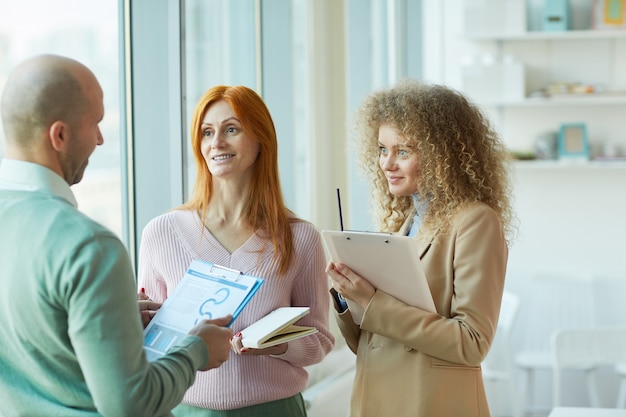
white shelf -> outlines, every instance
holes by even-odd
[[[572,161],[550,160],[522,160],[514,162],[515,169],[518,171],[554,170],[595,170],[602,171],[613,170],[626,171],[626,160],[604,161]]]
[[[476,70],[469,68],[467,72],[461,72],[462,85],[475,103],[485,109],[506,138],[516,147],[532,149],[531,139],[547,131],[555,131],[564,120],[574,119],[584,122],[596,129],[588,134],[592,141],[613,142],[622,149],[626,149],[623,120],[626,113],[626,89],[624,85],[624,73],[621,69],[626,49],[626,29],[601,30],[529,31],[514,33],[501,32],[463,33],[458,48],[476,61],[478,56],[492,56],[500,66],[494,67],[476,65]],[[530,161],[516,161],[515,170],[530,172],[581,172],[616,173],[621,179],[626,171],[626,161],[559,161],[534,160]],[[546,98],[535,92],[532,97],[523,97],[524,91],[528,94],[557,82],[573,81],[587,80],[593,85],[605,86],[594,93],[584,94],[556,94]],[[503,64],[507,56],[514,57],[514,65],[507,67]]]
[[[490,107],[560,107],[583,106],[603,106],[626,105],[626,94],[586,94],[576,95],[572,94],[571,96],[564,96],[540,98],[528,98],[522,101],[494,102],[478,102],[479,105]]]
[[[607,39],[626,38],[626,30],[573,30],[571,31],[554,32],[546,31],[530,31],[518,34],[498,34],[494,33],[474,34],[464,34],[463,36],[469,40],[476,41],[534,41],[557,40],[574,40],[597,39]]]

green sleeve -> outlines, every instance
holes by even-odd
[[[196,370],[208,363],[208,353],[205,345],[199,337],[187,336],[181,345],[172,349],[171,353],[152,363],[147,362],[143,347],[143,329],[138,311],[134,275],[125,249],[119,240],[112,235],[100,234],[80,246],[63,267],[67,272],[64,276],[73,277],[66,285],[66,295],[69,327],[68,333],[87,385],[99,412],[106,416],[154,416],[165,415],[182,400],[183,395],[194,380]]]

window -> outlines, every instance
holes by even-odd
[[[353,176],[355,170],[346,149],[347,129],[352,111],[367,92],[407,76],[421,75],[421,0],[180,0],[164,2],[130,2],[130,25],[132,112],[132,166],[134,217],[131,231],[138,242],[144,226],[151,219],[180,204],[188,198],[195,182],[195,166],[189,150],[189,130],[191,114],[201,94],[215,84],[244,84],[260,93],[272,114],[277,129],[281,183],[287,206],[299,216],[323,228],[339,228],[335,188],[341,187],[348,228],[367,229],[369,222],[366,207],[369,193]]]
[[[288,206],[302,217],[311,218],[310,193],[308,189],[310,161],[307,155],[308,144],[311,139],[306,129],[307,101],[307,80],[306,27],[306,0],[275,0],[258,2],[254,0],[186,0],[185,5],[184,25],[185,31],[185,81],[187,101],[185,105],[185,145],[187,149],[187,168],[186,197],[191,193],[196,175],[191,151],[189,147],[189,129],[193,111],[201,95],[214,85],[244,85],[257,91],[264,99],[272,115],[277,130],[282,191]]]
[[[100,126],[104,139],[104,145],[97,148],[93,153],[82,181],[72,187],[81,211],[109,228],[122,238],[123,232],[120,143],[119,76],[118,16],[117,1],[47,0],[22,0],[4,5],[0,14],[0,91],[4,86],[8,74],[20,62],[36,54],[47,53],[63,55],[78,60],[90,68],[99,80],[104,91],[105,116]],[[0,130],[0,156],[4,156],[4,132]]]

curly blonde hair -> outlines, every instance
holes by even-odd
[[[507,240],[511,239],[514,233],[509,172],[509,154],[485,115],[461,93],[442,85],[426,84],[411,80],[404,80],[394,87],[377,91],[368,96],[356,111],[353,121],[353,134],[351,143],[357,154],[357,163],[371,183],[372,193],[371,208],[381,231],[396,232],[414,209],[411,196],[396,196],[390,193],[386,177],[378,162],[380,151],[378,141],[380,125],[387,125],[397,130],[407,141],[403,144],[417,154],[419,173],[416,186],[420,197],[428,201],[426,210],[422,217],[422,230],[427,233],[437,230],[444,233],[449,230],[451,215],[465,205],[479,201],[488,205],[496,212],[502,224]]]

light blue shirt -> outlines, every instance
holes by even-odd
[[[408,232],[408,236],[413,237],[416,235],[422,223],[422,216],[426,209],[427,205],[425,201],[420,198],[418,194],[413,194],[412,196],[413,202],[416,212],[413,219],[412,224]]]

